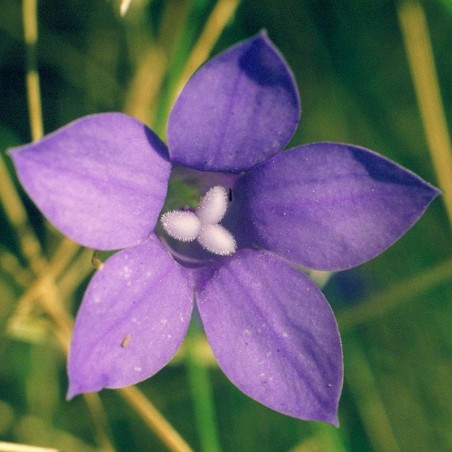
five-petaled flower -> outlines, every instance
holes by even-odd
[[[168,119],[168,148],[143,123],[121,113],[109,113],[87,116],[34,143],[10,151],[23,187],[45,216],[65,235],[85,246],[100,250],[122,250],[110,257],[90,282],[77,317],[69,357],[69,398],[79,393],[126,386],[146,379],[166,365],[184,340],[195,302],[209,342],[222,370],[237,387],[262,404],[294,417],[338,424],[337,411],[343,376],[341,343],[334,315],[320,290],[294,265],[321,270],[344,270],[362,263],[384,251],[415,223],[439,192],[414,174],[368,150],[347,144],[315,143],[283,151],[296,129],[301,111],[297,89],[290,69],[264,32],[215,56],[194,74],[181,93]],[[161,224],[158,220],[164,204],[171,171],[174,177],[185,177],[200,184],[206,194],[197,210],[184,208],[164,215]]]

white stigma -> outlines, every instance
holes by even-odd
[[[221,186],[215,186],[208,191],[201,200],[199,205],[196,210],[196,214],[203,224],[217,224],[222,220],[226,212],[227,208],[228,197],[226,189]]]
[[[221,186],[215,186],[208,191],[201,200],[195,212],[187,211],[173,211],[165,213],[161,219],[164,230],[172,237],[181,241],[192,241],[197,239],[201,246],[208,251],[214,254],[224,256],[233,254],[236,250],[236,243],[234,238],[231,233],[218,223],[222,220],[227,210],[228,204],[228,199],[227,190]]]
[[[201,229],[201,231],[197,239],[201,246],[212,253],[220,255],[230,255],[234,253],[236,249],[236,243],[232,234],[219,224],[205,224]]]
[[[201,227],[201,223],[195,213],[188,211],[172,211],[164,214],[161,219],[165,231],[172,237],[180,241],[188,242],[196,239],[200,233]]]

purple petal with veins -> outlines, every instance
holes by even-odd
[[[165,199],[171,164],[166,159],[166,147],[151,130],[135,119],[120,113],[105,113],[80,119],[51,134],[40,141],[12,150],[11,155],[16,166],[20,180],[28,194],[47,218],[61,231],[71,239],[85,246],[103,250],[117,249],[135,245],[145,240],[153,230]]]
[[[241,250],[232,258],[227,259],[213,274],[210,279],[199,284],[196,295],[199,309],[209,342],[221,368],[232,382],[249,396],[273,409],[298,418],[325,421],[337,425],[337,407],[342,385],[342,355],[339,334],[333,313],[321,292],[305,275],[281,259],[267,252],[248,250]]]
[[[174,260],[156,237],[152,236],[143,244],[119,252],[106,261],[102,269],[97,272],[90,283],[78,313],[71,345],[68,367],[70,382],[68,397],[71,398],[79,393],[97,391],[103,388],[117,388],[131,385],[148,378],[165,366],[175,353],[185,337],[192,313],[192,290],[182,268]]]
[[[275,252],[305,267],[323,270],[339,270],[352,267],[374,258],[401,237],[422,215],[430,203],[440,192],[411,172],[369,150],[350,145],[335,143],[316,143],[295,148],[283,153],[252,169],[241,179],[236,188],[236,199],[240,210],[246,216],[238,228],[244,242]]]
[[[214,58],[199,69],[189,81],[178,98],[170,115],[168,126],[169,153],[172,161],[185,166],[206,171],[238,171],[247,169],[279,152],[286,146],[296,129],[300,116],[300,105],[298,92],[294,78],[287,64],[264,32],[231,48]]]

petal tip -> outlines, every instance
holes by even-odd
[[[6,153],[10,158],[14,159],[14,155],[18,150],[20,148],[16,147],[11,147],[7,149],[6,148]]]
[[[432,201],[437,197],[443,194],[444,193],[443,190],[440,189],[430,184],[428,184],[431,190],[432,195]]]
[[[340,428],[340,423],[337,415],[335,415],[334,418],[328,421],[327,422],[337,428]]]
[[[19,164],[18,160],[19,161],[21,157],[21,151],[23,150],[24,146],[14,146],[16,147],[11,147],[6,150],[6,155],[8,155],[11,159],[12,160],[15,167]]]
[[[78,395],[79,395],[85,392],[84,390],[80,388],[80,386],[70,383],[69,386],[66,396],[66,400],[69,401],[71,400]]]
[[[104,374],[100,375],[92,381],[86,381],[89,379],[83,379],[83,377],[72,370],[71,369],[71,362],[69,361],[68,371],[69,383],[68,389],[66,395],[66,400],[69,401],[75,397],[82,394],[98,392],[107,387],[108,383],[108,379],[106,379]]]

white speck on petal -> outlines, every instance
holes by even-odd
[[[162,224],[165,230],[171,237],[184,242],[192,241],[196,239],[201,229],[201,222],[194,212],[187,211],[171,211],[164,214],[161,219]]]
[[[126,265],[123,269],[123,275],[125,278],[129,278],[130,277],[132,272],[131,273],[131,269],[127,266]]]
[[[137,372],[141,372],[142,370],[142,368],[140,367],[134,367],[134,370]]]
[[[236,243],[234,238],[231,233],[222,226],[218,224],[208,224],[203,226],[197,240],[203,248],[215,254],[224,256],[231,255],[236,251]]]
[[[162,325],[166,324],[167,323],[167,319],[161,319],[160,322]]]
[[[208,191],[201,200],[199,205],[196,210],[196,214],[203,224],[215,224],[220,222],[223,218],[226,212],[228,203],[228,195],[226,189],[221,186],[215,186]]]

